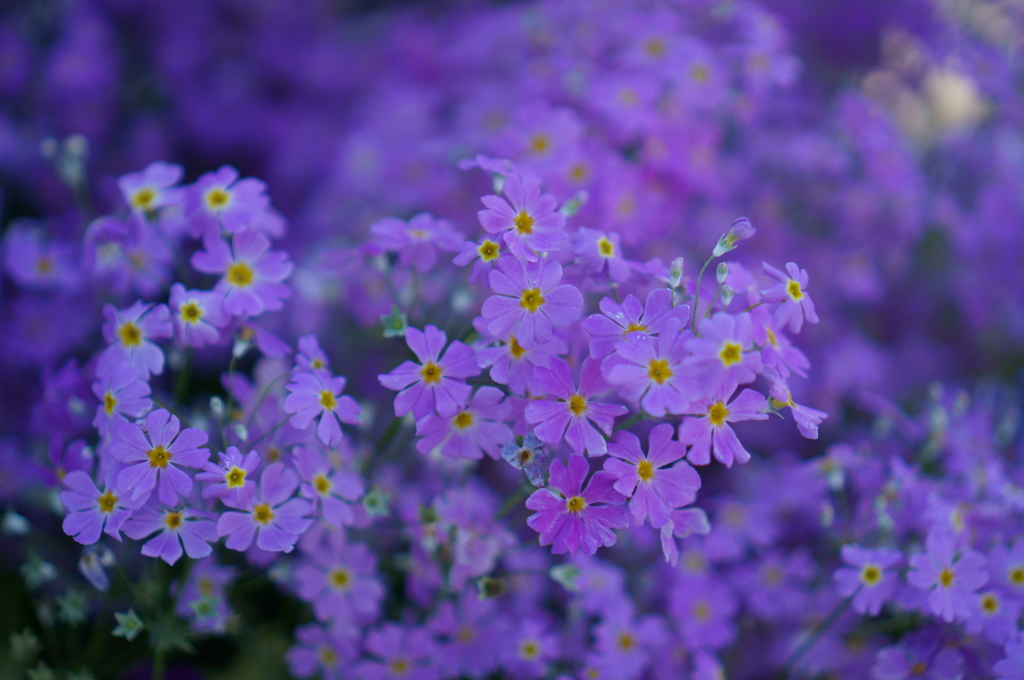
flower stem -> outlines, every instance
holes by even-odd
[[[697,312],[699,301],[700,286],[702,277],[708,265],[716,258],[713,255],[707,259],[701,269],[696,280],[694,300],[692,314],[691,329],[695,336],[699,338],[699,333],[696,324]]]

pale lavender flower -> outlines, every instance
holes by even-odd
[[[752,325],[749,313],[744,313],[734,316],[720,311],[708,319],[701,320],[699,324],[700,336],[689,340],[685,346],[692,354],[687,360],[688,364],[711,368],[715,380],[726,385],[729,394],[739,385],[752,382],[763,368],[760,353],[752,350]]]
[[[222,312],[222,296],[212,291],[187,290],[180,282],[171,286],[169,302],[172,314],[172,319],[178,340],[182,344],[197,348],[210,344],[215,344],[220,340],[221,334],[220,329],[228,323]]]
[[[650,292],[644,305],[632,293],[624,298],[621,304],[608,297],[603,298],[599,304],[602,313],[589,316],[583,323],[583,327],[590,335],[590,353],[596,359],[601,359],[613,352],[616,344],[627,339],[628,333],[641,332],[655,337],[662,331],[669,319],[675,318],[684,321],[689,319],[689,305],[672,306],[672,291],[662,288]]]
[[[926,539],[926,552],[912,555],[909,562],[911,568],[907,576],[907,582],[916,588],[929,591],[928,602],[931,611],[948,623],[955,618],[968,618],[971,614],[972,600],[976,592],[988,579],[984,556],[974,550],[966,549],[959,556],[955,556],[955,542],[953,537],[946,533],[930,532]]]
[[[331,377],[324,370],[314,372],[301,372],[292,376],[292,382],[285,387],[290,393],[284,401],[284,411],[292,416],[289,421],[296,429],[306,429],[314,419],[318,417],[317,434],[320,440],[327,446],[338,446],[342,440],[342,431],[339,421],[352,425],[359,425],[362,409],[350,395],[342,395],[346,384],[345,377]]]
[[[148,215],[154,213],[167,206],[179,204],[184,200],[179,190],[172,188],[181,180],[184,171],[180,165],[167,163],[162,161],[154,161],[141,171],[123,175],[116,181],[125,201],[132,211]]]
[[[406,332],[406,342],[421,363],[406,361],[387,374],[378,375],[378,379],[383,386],[399,392],[394,401],[395,415],[402,416],[411,411],[417,420],[435,411],[443,417],[454,416],[468,401],[472,388],[463,382],[466,378],[479,375],[480,369],[471,349],[461,342],[454,340],[442,354],[447,340],[446,333],[429,324],[423,331],[409,327]]]
[[[167,505],[175,505],[180,497],[188,497],[193,485],[192,478],[178,466],[200,469],[209,459],[209,451],[203,447],[208,441],[207,433],[195,428],[180,430],[179,419],[163,409],[149,413],[145,420],[145,429],[134,423],[123,424],[116,431],[116,438],[111,448],[112,457],[126,465],[118,474],[117,482],[118,491],[123,494],[130,494],[133,501],[145,498],[157,487],[159,501]]]
[[[624,283],[630,279],[632,268],[629,262],[623,258],[619,233],[608,233],[598,230],[582,227],[571,237],[571,245],[584,274],[593,275],[606,274],[611,281],[618,283]]]
[[[206,236],[219,236],[222,227],[226,232],[235,233],[253,225],[268,208],[269,200],[265,193],[266,183],[254,178],[239,179],[239,172],[232,166],[223,166],[216,171],[204,174],[194,184],[185,190],[185,209],[190,221],[189,231],[193,237]]]
[[[421,213],[411,218],[408,222],[390,217],[385,218],[371,225],[370,230],[376,242],[390,252],[397,252],[399,265],[403,267],[415,267],[418,272],[426,272],[433,268],[437,259],[437,251],[455,252],[463,242],[463,235],[456,231],[448,220],[437,218],[427,213]]]
[[[331,537],[305,553],[294,574],[297,593],[300,598],[313,604],[313,610],[319,621],[330,621],[342,626],[364,625],[373,621],[379,616],[379,610],[385,591],[376,574],[376,556],[362,543],[346,543],[345,532],[332,532]]]
[[[211,461],[205,463],[200,473],[195,476],[196,481],[205,483],[202,493],[203,498],[219,498],[229,507],[238,508],[246,506],[255,494],[255,484],[253,478],[261,460],[256,451],[251,451],[244,456],[237,447],[229,446],[226,451],[218,454],[219,462],[215,463]]]
[[[217,524],[218,536],[227,536],[226,547],[233,550],[244,551],[248,549],[255,535],[257,546],[263,550],[275,552],[291,552],[300,534],[306,531],[312,522],[307,516],[311,511],[311,505],[306,501],[292,496],[300,483],[294,472],[285,468],[282,463],[273,463],[264,470],[261,476],[257,493],[243,508],[244,512],[226,512],[221,515]]]
[[[482,305],[481,316],[488,321],[488,330],[492,335],[501,336],[507,333],[514,334],[521,346],[530,350],[536,343],[545,343],[551,340],[554,327],[566,327],[578,319],[584,298],[577,288],[569,284],[557,285],[562,277],[562,268],[554,259],[548,259],[526,265],[517,259],[504,257],[489,277],[491,287],[496,294],[488,298]]]
[[[685,347],[689,333],[681,330],[681,321],[672,318],[658,338],[642,333],[629,333],[625,341],[615,344],[615,352],[604,359],[602,370],[608,382],[615,387],[622,398],[638,403],[648,414],[659,417],[669,414],[680,414],[687,411],[692,400],[700,395],[695,378],[684,365],[687,355]]]
[[[686,457],[693,465],[706,465],[710,463],[712,451],[717,460],[730,468],[734,462],[746,463],[751,456],[744,448],[728,423],[749,420],[766,420],[768,416],[763,411],[769,406],[765,397],[752,389],[745,389],[727,405],[726,401],[733,388],[726,392],[724,383],[713,396],[700,398],[691,403],[690,410],[701,416],[684,418],[679,428],[679,442],[691,447]]]
[[[120,426],[128,423],[128,418],[137,418],[143,416],[152,407],[152,402],[149,398],[151,388],[147,382],[139,378],[136,371],[126,366],[120,366],[92,384],[92,391],[100,401],[92,425],[99,430],[101,438],[110,440]]]
[[[134,511],[123,527],[125,534],[136,540],[140,540],[156,532],[161,532],[142,546],[142,554],[149,557],[160,558],[172,566],[181,557],[183,544],[184,551],[190,558],[197,559],[205,557],[213,553],[209,542],[217,540],[216,524],[208,519],[209,514],[190,508],[164,508],[160,510],[148,506],[144,506]]]
[[[828,413],[799,404],[794,401],[786,380],[775,369],[765,369],[764,374],[769,382],[769,394],[771,398],[770,404],[777,410],[788,406],[790,409],[801,435],[809,439],[817,439],[818,433],[818,427],[823,420],[828,417]]]
[[[781,303],[776,309],[775,317],[780,326],[784,327],[788,325],[791,331],[795,333],[799,332],[805,319],[809,323],[818,323],[819,319],[812,301],[806,290],[809,280],[808,274],[792,262],[786,264],[788,275],[763,262],[764,271],[780,283],[762,292],[766,302]]]
[[[485,285],[489,285],[489,275],[496,263],[501,257],[500,239],[494,240],[485,237],[476,242],[464,242],[452,262],[460,267],[473,262],[469,279],[470,284],[475,284],[482,280]]]
[[[878,651],[875,664],[871,670],[872,680],[915,680],[919,677],[923,680],[960,680],[963,676],[963,655],[955,648],[946,644],[933,630],[926,630],[909,633],[898,644],[885,647]]]
[[[565,216],[556,210],[558,202],[552,195],[540,193],[539,181],[535,177],[522,175],[510,171],[505,177],[503,191],[508,200],[492,195],[482,197],[481,201],[487,209],[478,212],[479,221],[487,233],[502,234],[505,242],[516,257],[528,261],[539,260],[537,253],[553,251],[565,240]]]
[[[532,432],[524,437],[521,444],[514,439],[503,446],[501,452],[502,457],[515,468],[523,471],[533,486],[540,487],[544,485],[544,479],[540,466],[547,461],[548,456],[543,447],[543,442]]]
[[[455,415],[447,417],[429,414],[417,422],[415,434],[423,436],[416,445],[420,453],[427,454],[436,449],[449,458],[474,460],[482,458],[484,451],[494,460],[499,456],[502,444],[512,438],[512,431],[504,423],[511,411],[511,407],[502,401],[505,393],[495,387],[483,386],[478,389],[466,407]]]
[[[119,366],[126,366],[136,371],[141,379],[147,379],[150,374],[162,374],[164,363],[164,353],[152,340],[171,337],[172,331],[167,305],[154,305],[140,300],[125,310],[117,310],[111,303],[104,306],[103,313],[106,320],[102,329],[105,340],[111,344],[100,354],[97,364],[97,374],[101,376],[109,374]]]
[[[290,296],[290,288],[282,282],[289,277],[293,267],[285,251],[269,251],[271,243],[267,237],[255,231],[244,231],[233,236],[230,243],[219,236],[204,238],[204,250],[194,253],[190,262],[197,271],[210,274],[224,274],[213,289],[222,296],[223,312],[233,316],[256,316],[268,311],[274,311],[283,308],[283,300]]]
[[[847,566],[838,569],[832,574],[838,594],[842,597],[853,596],[852,607],[860,615],[877,616],[882,607],[891,596],[898,581],[894,568],[902,561],[903,555],[899,551],[883,548],[867,549],[855,544],[847,544],[842,547],[841,554],[843,561]]]
[[[352,524],[355,518],[351,506],[351,502],[359,499],[364,493],[364,485],[358,474],[350,471],[332,469],[328,457],[308,446],[299,446],[293,451],[294,463],[301,477],[300,495],[312,501],[312,514],[316,515],[318,506],[322,506],[324,520],[332,526],[339,528],[344,525]]]
[[[117,540],[121,540],[119,529],[132,512],[142,501],[132,502],[125,496],[114,491],[113,484],[107,483],[103,491],[97,488],[91,477],[84,471],[76,470],[66,474],[62,482],[69,490],[60,492],[59,499],[68,512],[63,521],[62,527],[65,533],[84,545],[95,544],[100,538],[102,532]]]

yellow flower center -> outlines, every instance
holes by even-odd
[[[232,196],[224,189],[220,187],[214,187],[207,191],[204,196],[206,204],[209,210],[214,211],[222,209],[227,206]]]
[[[245,287],[251,285],[254,279],[254,273],[251,267],[246,262],[236,262],[228,267],[226,276],[229,282],[233,285],[239,287]]]
[[[275,516],[273,511],[268,503],[261,503],[263,504],[256,505],[253,511],[254,519],[258,522],[265,525],[269,523]]]
[[[533,288],[535,289],[523,290],[522,293],[520,306],[528,310],[529,312],[534,313],[544,304],[545,300],[539,288]]]
[[[116,398],[114,397],[112,393],[108,391],[104,396],[103,401],[103,405],[105,413],[109,416],[113,415],[115,409],[118,403]]]
[[[474,421],[473,415],[470,412],[464,411],[457,414],[452,421],[454,426],[463,431],[473,425]]]
[[[623,332],[623,336],[633,332],[647,332],[647,326],[635,323],[630,323]]]
[[[330,581],[332,586],[338,589],[343,590],[347,589],[352,583],[351,573],[346,568],[334,568],[330,573]]]
[[[155,190],[149,187],[145,187],[136,191],[131,198],[132,206],[140,210],[145,211],[150,210],[157,194]]]
[[[776,336],[772,329],[767,328],[767,337],[770,344],[774,347],[778,348],[778,341]]]
[[[670,367],[667,359],[652,359],[649,364],[648,376],[653,381],[659,384],[663,384],[674,375]]]
[[[391,660],[388,664],[388,666],[392,674],[397,675],[404,675],[408,673],[411,667],[410,662],[404,658],[399,657]]]
[[[941,586],[947,588],[951,587],[954,581],[954,573],[948,568],[943,568],[939,575],[939,582]]]
[[[272,463],[280,459],[282,452],[281,448],[276,445],[272,445],[268,448],[267,455],[267,460]]]
[[[581,182],[586,179],[589,174],[589,169],[584,163],[576,163],[571,166],[569,174],[570,179],[575,182]]]
[[[147,454],[151,467],[157,467],[165,469],[173,455],[160,444],[147,452]]]
[[[510,336],[509,346],[509,351],[513,358],[517,359],[521,359],[527,352],[518,342],[514,336]]]
[[[192,301],[190,301],[181,307],[180,311],[180,315],[183,320],[188,323],[197,323],[202,317],[202,311],[198,304]]]
[[[318,654],[321,664],[328,667],[331,667],[337,664],[338,658],[336,653],[328,647],[323,646],[319,648]]]
[[[489,240],[485,240],[478,248],[478,252],[482,260],[487,262],[492,261],[498,258],[500,253],[500,248],[498,244]]]
[[[913,676],[919,676],[923,675],[928,670],[926,662],[921,661],[917,661],[911,668],[909,673]]]
[[[36,263],[36,269],[39,274],[46,275],[50,274],[54,268],[54,263],[51,257],[44,255],[39,257]]]
[[[315,475],[313,479],[313,486],[319,495],[326,495],[330,490],[332,486],[331,482],[327,477],[325,473],[321,472]]]
[[[520,464],[520,465],[524,466],[531,462],[533,456],[533,452],[528,448],[521,448],[517,453],[517,458]]]
[[[333,411],[336,406],[335,396],[331,392],[323,389],[320,393],[320,398],[319,402],[326,411]]]
[[[114,510],[119,497],[109,490],[102,495],[98,497],[97,501],[100,512],[107,514],[112,513]]]
[[[718,401],[709,407],[708,416],[712,426],[719,427],[723,426],[730,413],[723,403],[724,402]]]
[[[578,513],[584,510],[587,505],[585,499],[580,496],[575,496],[567,499],[566,506],[567,510],[572,513]]]
[[[530,143],[530,148],[533,153],[541,154],[547,151],[551,145],[548,136],[542,133],[539,133],[532,136]]]
[[[742,361],[742,346],[738,343],[730,342],[726,342],[719,353],[719,357],[723,365],[727,368]]]
[[[324,362],[320,358],[316,358],[311,361],[311,367],[315,369],[320,369],[324,367]]]
[[[456,631],[455,637],[458,642],[465,644],[472,642],[476,639],[476,632],[469,626],[462,626]]]
[[[1020,586],[1024,585],[1024,567],[1020,566],[1017,566],[1010,571],[1009,575],[1009,579],[1012,584],[1016,586]]]
[[[118,334],[122,343],[127,347],[133,347],[141,345],[142,339],[142,331],[132,322],[126,322],[119,327]]]
[[[244,486],[246,478],[246,470],[233,466],[229,472],[225,476],[225,481],[228,487],[232,489],[242,487]]]
[[[802,299],[803,295],[801,287],[799,282],[795,280],[790,280],[786,288],[788,294],[793,300],[798,301]]]
[[[420,372],[424,382],[429,383],[438,383],[441,379],[443,371],[443,368],[431,362],[429,362],[423,366]]]
[[[711,608],[706,600],[701,599],[694,604],[693,613],[695,618],[700,621],[705,621],[709,619],[711,615]]]
[[[569,405],[569,410],[576,416],[581,416],[587,409],[587,401],[583,396],[576,394],[571,397],[568,403]]]
[[[533,233],[534,218],[525,211],[521,211],[514,219],[515,228],[519,234],[524,234],[528,235]]]
[[[619,634],[617,642],[620,649],[627,652],[635,648],[636,644],[636,640],[632,634],[623,632]]]
[[[597,242],[599,252],[602,257],[609,258],[613,257],[615,253],[614,245],[610,240],[605,237],[601,237]]]
[[[696,64],[691,67],[690,73],[693,80],[698,83],[704,83],[710,78],[710,70],[705,64]]]
[[[648,483],[655,477],[655,470],[652,464],[647,460],[641,460],[637,465],[637,473],[643,482]]]
[[[618,94],[619,101],[626,106],[634,106],[638,103],[639,99],[636,92],[631,88],[622,88]]]
[[[540,645],[535,641],[531,640],[527,640],[520,643],[519,648],[519,653],[522,658],[528,660],[534,660],[538,658],[540,654]]]
[[[872,564],[869,564],[864,566],[861,572],[861,579],[864,584],[868,586],[873,586],[880,582],[882,575],[881,569],[877,566]]]
[[[657,58],[664,56],[667,50],[664,40],[660,38],[649,38],[645,44],[645,49],[649,56]]]
[[[174,511],[166,513],[164,520],[165,524],[169,529],[176,530],[181,526],[183,520],[180,512]]]
[[[992,593],[988,593],[982,597],[981,606],[984,611],[990,614],[996,613],[999,609],[999,602],[996,596]]]

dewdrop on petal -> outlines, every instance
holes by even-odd
[[[713,257],[719,257],[725,253],[735,249],[737,242],[751,237],[757,232],[751,224],[748,218],[742,217],[733,222],[728,233],[722,236],[715,247],[713,253]]]

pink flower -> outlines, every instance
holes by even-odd
[[[423,435],[417,444],[417,449],[425,455],[438,448],[442,454],[453,459],[480,459],[485,451],[491,458],[498,459],[503,444],[513,438],[512,432],[504,423],[512,410],[508,404],[501,403],[505,394],[499,389],[488,385],[479,388],[466,408],[453,416],[445,417],[429,414],[417,422],[416,435]]]
[[[460,341],[453,341],[442,355],[447,339],[445,333],[432,325],[427,325],[423,332],[413,327],[406,330],[406,341],[421,363],[406,361],[387,374],[378,375],[378,379],[383,386],[392,390],[401,390],[394,400],[395,416],[402,416],[411,411],[417,420],[435,411],[442,416],[451,417],[464,407],[470,395],[472,388],[463,382],[466,378],[478,375],[481,371],[471,349]]]
[[[550,368],[537,367],[535,374],[540,387],[550,396],[557,398],[529,402],[525,412],[526,421],[535,426],[534,432],[541,440],[553,444],[559,443],[564,437],[576,453],[581,454],[586,450],[591,456],[604,455],[607,451],[606,441],[594,425],[610,437],[615,417],[625,414],[628,410],[622,405],[591,402],[591,397],[610,389],[601,374],[599,361],[587,357],[582,366],[579,390],[575,388],[570,367],[563,359],[552,359]]]
[[[750,459],[749,453],[743,448],[734,432],[727,423],[745,420],[765,420],[769,416],[761,412],[769,406],[763,395],[751,389],[745,389],[729,404],[725,404],[728,393],[724,390],[728,385],[722,385],[713,396],[700,399],[691,403],[691,410],[701,416],[684,419],[679,428],[679,442],[692,447],[686,457],[693,465],[708,465],[712,451],[717,460],[729,467],[735,462],[744,463]]]
[[[234,316],[253,316],[283,308],[283,299],[289,298],[290,290],[283,282],[292,273],[292,263],[288,261],[287,253],[280,251],[269,251],[270,241],[263,234],[252,231],[244,231],[233,236],[230,244],[219,236],[204,238],[204,250],[197,252],[192,256],[191,263],[196,270],[204,273],[224,275],[214,288],[223,298],[223,311]]]
[[[539,180],[532,177],[525,177],[515,172],[509,172],[505,178],[503,190],[508,202],[495,195],[483,196],[480,201],[488,208],[477,213],[480,223],[489,234],[504,234],[504,240],[513,254],[520,259],[533,262],[539,259],[536,253],[555,250],[565,238],[564,228],[565,218],[557,209],[557,200],[549,194],[540,195]]]
[[[353,425],[359,425],[362,409],[351,396],[342,395],[346,384],[345,377],[332,377],[324,371],[299,372],[292,376],[292,382],[285,387],[290,393],[284,401],[284,409],[286,413],[292,414],[289,422],[298,429],[303,430],[318,416],[317,435],[326,446],[338,446],[342,440],[342,432],[339,421]]]
[[[526,508],[538,511],[527,519],[528,525],[539,533],[541,546],[552,544],[553,554],[574,553],[578,549],[589,555],[594,554],[599,546],[612,546],[616,539],[613,529],[628,527],[628,516],[622,504],[627,499],[613,488],[614,476],[607,472],[597,472],[593,474],[585,490],[580,491],[590,466],[582,455],[572,454],[567,467],[557,460],[551,465],[549,485],[560,493],[556,493],[549,489],[539,489],[526,500]]]
[[[568,284],[556,285],[562,277],[562,268],[556,261],[549,259],[527,265],[515,258],[504,258],[498,262],[497,270],[490,272],[490,284],[495,293],[484,302],[481,311],[482,317],[489,321],[487,329],[495,336],[501,336],[507,333],[513,333],[522,347],[529,349],[536,343],[547,343],[552,337],[553,327],[566,327],[578,319],[584,298],[578,289]]]
[[[767,302],[782,302],[776,309],[775,316],[778,323],[784,327],[788,324],[792,332],[799,333],[805,318],[808,323],[819,323],[813,302],[806,291],[810,279],[805,269],[800,269],[795,263],[791,262],[786,265],[788,276],[779,270],[763,262],[764,272],[776,279],[780,283],[762,292]]]

